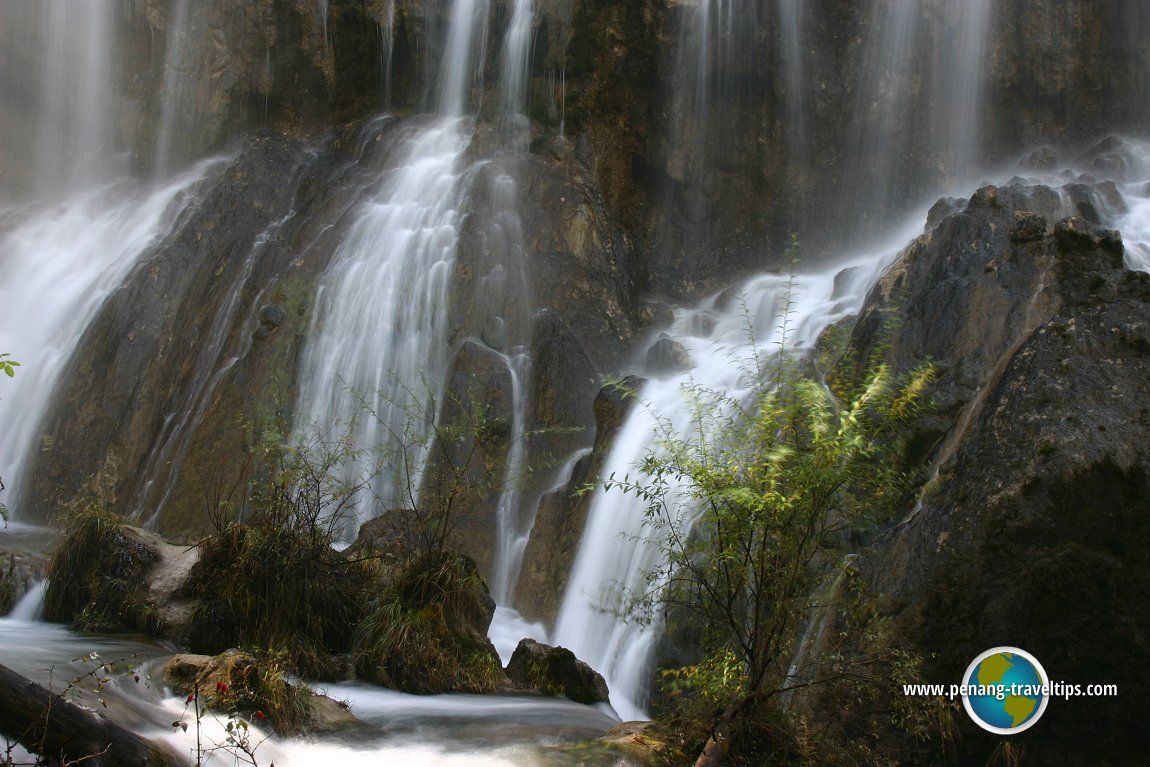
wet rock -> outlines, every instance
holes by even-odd
[[[1070,683],[1123,678],[1130,685],[1150,685],[1150,626],[1140,598],[1150,587],[1150,454],[1146,447],[1150,430],[1150,342],[1141,341],[1150,321],[1150,277],[1124,269],[1119,235],[1077,217],[1062,218],[1049,236],[1002,239],[1001,215],[1022,211],[1021,224],[1032,215],[1033,193],[1004,187],[973,202],[969,211],[945,219],[929,238],[919,239],[888,279],[887,289],[901,291],[907,324],[894,334],[895,344],[924,344],[941,368],[940,393],[956,396],[948,436],[936,453],[940,478],[919,507],[869,550],[863,570],[922,652],[934,655],[928,675],[956,679],[979,652],[996,645],[1019,645],[1059,666],[1050,674]],[[1116,701],[1098,699],[1087,709],[1048,711],[1051,736],[1025,742],[1029,759],[1070,763],[1093,759],[1077,732],[1107,738],[1107,755],[1120,761],[1136,758],[1141,737],[1138,717]],[[987,746],[968,741],[960,749],[963,761],[985,760]],[[912,356],[894,352],[901,366],[912,365]],[[980,356],[975,339],[991,354]]]
[[[689,352],[681,343],[665,334],[661,334],[658,340],[648,349],[646,357],[645,368],[648,373],[655,376],[663,376],[677,374],[691,369],[693,365]]]
[[[1059,161],[1057,153],[1051,147],[1041,147],[1030,152],[1018,165],[1024,171],[1052,172],[1057,169]]]
[[[409,562],[389,590],[379,596],[361,629],[355,656],[355,669],[360,678],[399,690],[419,694],[451,692],[486,693],[502,688],[506,682],[497,654],[487,635],[496,606],[472,558],[447,550],[433,550]]]
[[[284,323],[287,317],[282,307],[275,305],[268,305],[261,308],[259,314],[259,326],[255,332],[255,336],[262,339],[266,337],[277,328]]]
[[[943,219],[962,210],[966,206],[966,201],[959,198],[951,197],[938,199],[930,209],[927,216],[926,229],[928,231],[932,229]]]
[[[527,689],[536,689],[545,695],[565,697],[573,701],[589,705],[601,702],[609,702],[609,692],[605,681],[601,675],[566,648],[549,646],[530,639],[522,639],[518,645],[506,669],[506,673],[511,681]]]
[[[300,683],[285,680],[285,669],[274,655],[259,657],[241,650],[230,649],[218,655],[176,654],[163,665],[163,680],[180,696],[198,696],[197,704],[200,710],[229,715],[237,713],[261,728],[269,726],[281,735],[326,734],[348,730],[363,725],[346,706]]]
[[[1062,249],[1067,252],[1079,252],[1100,249],[1107,254],[1107,263],[1112,268],[1119,268],[1122,264],[1124,248],[1120,233],[1116,230],[1106,229],[1082,218],[1070,217],[1061,220],[1055,225],[1054,235]]]
[[[1009,238],[1012,243],[1019,244],[1041,239],[1046,235],[1047,225],[1046,219],[1039,214],[1022,211],[1015,211],[1015,222],[1009,230]]]
[[[642,378],[630,376],[619,382],[603,387],[595,398],[594,409],[596,424],[595,441],[590,453],[577,460],[567,483],[541,497],[532,533],[524,553],[522,569],[515,600],[516,607],[526,619],[550,624],[554,621],[581,538],[592,494],[576,492],[588,484],[599,481],[599,475],[614,438],[635,401],[635,397],[645,382]]]
[[[496,512],[500,496],[505,488],[503,468],[511,445],[511,422],[513,418],[513,383],[507,361],[502,355],[473,340],[467,340],[456,352],[449,373],[440,411],[437,435],[433,442],[420,497],[428,529],[422,532],[411,530],[412,535],[435,535],[432,531],[445,520],[446,542],[454,548],[474,558],[483,573],[490,575],[495,548]]]

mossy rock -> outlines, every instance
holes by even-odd
[[[507,667],[506,672],[511,681],[530,689],[536,689],[545,695],[562,696],[579,703],[590,704],[609,701],[609,692],[605,681],[601,675],[584,662],[580,660],[568,648],[548,646],[531,639],[522,639],[517,647]]]
[[[405,569],[392,589],[378,599],[360,629],[355,658],[356,672],[365,680],[411,693],[430,694],[449,692],[488,693],[504,687],[506,683],[496,651],[486,635],[494,610],[494,603],[473,560],[463,555],[444,550],[432,552],[416,560]]]
[[[140,586],[147,572],[159,558],[142,533],[118,516],[94,507],[85,507],[68,517],[65,537],[48,565],[49,586],[45,598],[44,616],[47,620],[68,623],[78,629],[101,632],[142,631],[155,634],[162,633],[164,625],[154,606],[147,601]]]
[[[258,724],[270,726],[280,735],[296,735],[306,733],[330,732],[354,727],[358,722],[345,707],[314,692],[305,685],[287,681],[290,669],[283,653],[267,652],[256,655],[235,649],[230,649],[216,656],[182,654],[174,656],[164,667],[165,680],[180,694],[188,696],[189,705],[198,700],[199,709],[229,715],[238,714]]]

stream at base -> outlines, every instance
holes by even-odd
[[[312,738],[268,739],[255,750],[258,764],[285,767],[337,763],[345,767],[386,764],[434,767],[558,767],[575,764],[604,767],[629,764],[617,751],[579,745],[577,758],[561,747],[595,740],[619,721],[609,711],[555,699],[522,696],[412,695],[356,684],[344,683],[316,687],[335,701],[347,702],[362,725],[343,733]],[[0,617],[0,647],[4,647],[3,665],[59,693],[82,677],[67,693],[69,700],[103,712],[116,722],[195,760],[195,720],[186,714],[184,701],[163,687],[160,669],[177,648],[140,637],[83,636],[60,625]],[[207,715],[201,721],[201,739],[205,745],[225,742],[227,717]],[[220,750],[203,763],[220,767],[238,763],[232,754]],[[181,718],[190,724],[187,733],[170,725]],[[32,612],[36,606],[24,604],[21,609]],[[98,679],[108,679],[101,689]]]

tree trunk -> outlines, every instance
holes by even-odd
[[[730,746],[730,737],[736,717],[742,707],[741,702],[728,707],[712,729],[712,733],[695,763],[693,767],[718,767],[729,752]]]
[[[0,664],[0,732],[14,739],[29,751],[63,763],[83,759],[84,767],[172,767],[183,762],[159,746],[115,724],[100,714],[70,702]]]

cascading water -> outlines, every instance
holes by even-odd
[[[60,203],[33,210],[12,210],[0,218],[0,322],[0,347],[22,363],[19,375],[7,381],[0,402],[0,423],[4,423],[4,438],[0,443],[0,463],[11,492],[9,505],[19,518],[20,478],[34,452],[39,424],[52,400],[52,394],[84,332],[108,295],[119,287],[135,265],[170,229],[183,209],[194,201],[193,188],[216,164],[208,161],[154,190],[136,191],[128,184],[92,189]]]
[[[515,0],[512,17],[504,39],[501,67],[501,95],[500,114],[506,139],[515,150],[522,151],[526,149],[530,133],[530,124],[525,114],[529,54],[532,40],[533,0]]]
[[[909,119],[914,91],[908,84],[917,69],[916,57],[919,52],[921,9],[916,0],[893,0],[874,4],[863,64],[866,75],[859,90],[852,129],[853,139],[852,158],[866,165],[866,171],[858,175],[869,186],[868,200],[879,204],[867,206],[881,210],[888,210],[893,192],[892,186],[898,177],[898,163],[904,158],[912,133]]]
[[[903,229],[890,245],[859,257],[830,271],[756,277],[743,285],[739,301],[722,292],[696,308],[680,313],[667,334],[684,345],[694,366],[688,373],[648,381],[636,395],[636,403],[617,435],[603,468],[603,477],[637,477],[636,469],[659,434],[687,435],[693,423],[688,395],[692,388],[738,396],[760,383],[749,372],[758,369],[754,361],[784,342],[787,350],[800,351],[812,348],[824,327],[858,310],[868,290],[911,233]],[[653,653],[663,628],[657,616],[650,622],[628,618],[631,602],[649,592],[649,578],[659,561],[661,545],[644,523],[646,504],[640,497],[599,488],[594,491],[580,548],[567,585],[551,641],[570,648],[607,678],[616,711],[624,718],[642,718]]]
[[[371,493],[385,509],[400,507],[409,486],[418,486],[426,444],[447,362],[447,297],[459,236],[460,160],[470,138],[470,120],[447,116],[409,138],[402,161],[385,180],[379,197],[367,205],[340,245],[317,293],[311,329],[303,359],[295,428],[300,439],[307,441],[313,428],[336,429],[345,432],[329,436],[348,440],[358,454],[344,469],[349,481],[371,480]],[[414,448],[409,476],[376,470],[381,456],[371,451]],[[349,535],[375,510],[362,504]]]
[[[940,103],[933,111],[934,121],[930,135],[945,163],[945,173],[952,182],[967,183],[977,170],[980,131],[983,122],[984,98],[983,75],[992,0],[967,0],[946,5],[945,13],[958,16],[947,24],[938,49],[942,58],[935,63],[935,81],[934,92]]]
[[[345,535],[352,536],[359,524],[376,513],[412,502],[409,493],[418,488],[448,362],[449,291],[460,239],[461,213],[477,171],[463,162],[475,126],[467,114],[477,71],[482,73],[489,8],[485,0],[458,0],[453,7],[438,84],[440,117],[410,137],[398,165],[387,172],[377,199],[367,205],[340,245],[318,291],[302,369],[295,428],[298,438],[306,440],[314,428],[339,430],[331,436],[348,440],[355,455],[345,470],[348,481],[370,485]],[[511,34],[505,59],[505,107],[521,110],[526,54],[519,50],[524,32]],[[529,4],[512,22],[530,24]],[[497,177],[493,194],[506,196]],[[522,417],[513,420],[522,430]]]
[[[182,153],[187,142],[188,132],[194,128],[199,112],[195,103],[195,86],[193,71],[195,51],[201,49],[205,40],[203,27],[198,28],[190,21],[191,0],[176,0],[166,37],[166,45],[160,101],[161,106],[154,150],[153,162],[156,178],[162,178],[168,174]]]
[[[1133,168],[1129,169],[1127,181],[1121,187],[1128,209],[1125,215],[1118,217],[1114,224],[1121,230],[1126,248],[1125,257],[1127,266],[1132,269],[1150,272],[1150,144],[1143,143],[1133,147],[1135,155]]]

